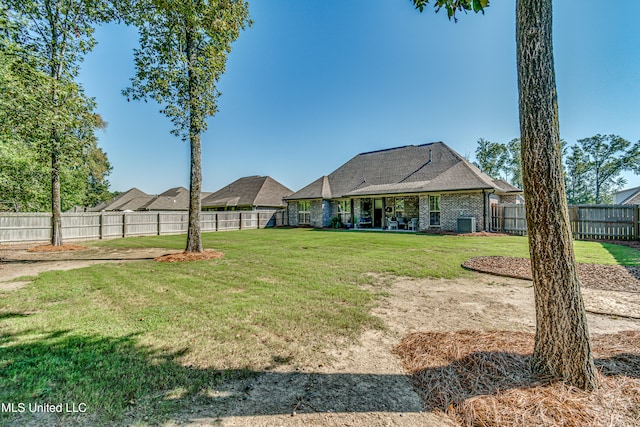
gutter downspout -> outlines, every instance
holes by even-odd
[[[483,231],[487,231],[486,228],[487,208],[487,203],[486,190],[483,189],[482,191],[483,197]]]
[[[486,193],[486,190],[483,189],[483,213],[484,231],[491,231],[490,227],[487,227],[487,205],[488,200],[487,195],[495,194],[496,190],[495,187],[490,193]]]

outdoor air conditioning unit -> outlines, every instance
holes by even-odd
[[[475,217],[459,217],[457,220],[457,233],[472,233],[476,232],[476,224]]]

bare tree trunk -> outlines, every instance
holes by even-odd
[[[186,252],[203,252],[201,237],[200,219],[201,203],[200,197],[202,176],[201,171],[201,144],[200,135],[191,135],[191,169],[190,192],[189,214],[187,240]]]
[[[51,152],[52,192],[52,231],[51,244],[54,246],[58,246],[62,245],[62,228],[61,205],[60,167],[57,144],[53,144],[55,145]],[[57,135],[53,135],[54,143],[57,139]]]
[[[60,154],[61,146],[60,135],[57,129],[54,127],[51,133],[51,159],[52,205],[52,228],[51,243],[54,247],[63,245],[62,238],[61,194],[60,171]],[[59,101],[57,84],[61,75],[61,67],[58,65],[52,69],[51,75],[53,78],[52,85],[52,102],[55,108],[59,109]]]
[[[557,100],[552,45],[552,0],[517,0],[516,17],[517,56],[523,177],[530,251],[534,284],[536,315],[536,336],[532,363],[534,371],[542,375],[562,380],[571,385],[584,389],[596,389],[598,384],[592,357],[585,311],[576,269],[561,159]]]
[[[203,252],[200,223],[201,199],[200,201],[202,176],[201,167],[201,129],[197,104],[197,77],[192,70],[191,64],[195,64],[196,59],[195,57],[194,42],[192,34],[192,29],[188,28],[186,32],[186,52],[189,65],[188,69],[189,91],[189,112],[190,128],[189,135],[191,150],[190,187],[190,195],[189,214],[186,252]]]

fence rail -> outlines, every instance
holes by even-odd
[[[188,224],[188,212],[99,212],[97,213],[62,213],[62,230],[63,240],[70,241],[109,239],[138,236],[166,235],[187,233]],[[288,225],[286,210],[262,210],[260,211],[200,212],[201,231],[206,232],[262,228]],[[45,242],[51,240],[51,213],[0,213],[0,243]]]
[[[571,230],[575,239],[582,240],[640,240],[640,205],[569,205],[569,214]],[[524,205],[506,204],[492,205],[492,229],[509,234],[526,235],[527,231]]]

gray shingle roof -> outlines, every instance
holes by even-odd
[[[494,190],[499,194],[518,190],[506,183],[497,183],[441,141],[417,146],[411,145],[359,154],[327,176],[318,179],[286,199],[341,198],[339,197],[374,195],[483,189]]]
[[[155,198],[155,196],[141,196],[133,199],[119,206],[117,210],[121,211],[130,210],[132,211],[145,210],[146,205],[153,201]]]
[[[203,199],[201,206],[211,208],[220,208],[233,206],[266,207],[282,207],[287,205],[282,200],[294,192],[270,177],[266,176],[251,176],[241,178],[215,192]]]
[[[503,180],[499,179],[500,180],[495,180],[493,181],[495,185],[502,189],[505,193],[518,193],[518,194],[522,193],[522,190]]]
[[[152,197],[136,188],[132,188],[118,195],[111,200],[105,203],[102,203],[93,208],[89,209],[89,211],[120,211],[128,209],[135,210],[147,203],[148,199],[138,205],[134,201],[135,199]],[[138,206],[136,207],[124,207],[128,205],[131,206]]]
[[[640,191],[638,191],[628,198],[621,203],[622,204],[626,204],[633,205],[640,204]]]
[[[146,204],[141,207],[140,210],[146,210],[150,211],[161,210],[177,210],[184,211],[189,209],[189,190],[183,187],[176,187],[168,190],[155,197]]]
[[[119,195],[107,203],[102,203],[93,208],[88,211],[122,211],[126,210],[137,211],[163,211],[170,210],[187,211],[189,206],[189,190],[183,187],[174,187],[158,195],[149,195],[136,188],[133,188]],[[204,191],[201,195],[201,200],[213,193]]]
[[[614,203],[617,204],[640,204],[640,187],[635,187],[631,188],[628,188],[617,191],[613,193]]]

